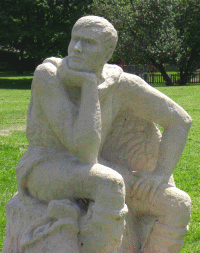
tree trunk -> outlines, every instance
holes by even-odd
[[[165,80],[166,84],[166,86],[172,86],[174,85],[171,79],[166,72],[165,68],[164,68],[163,64],[159,63],[157,63],[155,59],[151,58],[150,59],[150,60],[155,67],[159,70],[162,75],[164,80]]]
[[[181,66],[180,68],[180,85],[184,86],[185,85],[187,84],[188,80],[188,72],[185,72],[183,68]]]
[[[199,51],[198,48],[198,43],[192,48],[189,59],[187,60],[186,65],[185,67],[180,67],[180,85],[186,85],[189,80],[189,79],[191,75],[191,67],[193,63],[198,56]]]

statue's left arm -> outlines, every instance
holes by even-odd
[[[155,192],[161,183],[165,182],[167,183],[170,176],[179,160],[184,148],[192,121],[191,117],[187,113],[184,109],[168,97],[152,87],[139,77],[131,74],[123,73],[120,78],[119,93],[123,104],[126,104],[127,108],[132,110],[136,116],[137,116],[148,121],[156,123],[164,128],[164,130],[161,141],[159,151],[157,163],[155,170],[151,173],[135,172],[134,175],[139,177],[138,181],[133,187],[133,191],[140,190],[139,195],[143,195],[143,190],[145,187],[151,190],[150,198],[151,200]]]

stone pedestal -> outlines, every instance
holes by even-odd
[[[18,194],[16,194],[7,205],[6,209],[7,223],[4,245],[2,253],[34,253],[39,252],[58,253],[79,253],[78,244],[78,221],[76,224],[76,211],[78,215],[79,206],[71,215],[72,217],[65,218],[66,222],[60,217],[60,223],[55,221],[51,222],[47,214],[48,212],[48,206],[44,204],[30,205],[24,205],[20,199]],[[149,235],[155,221],[155,218],[148,216],[143,216],[140,220],[134,217],[133,213],[129,212],[126,217],[126,224],[123,236],[122,246],[116,251],[119,253],[138,253],[142,244],[146,241]],[[30,235],[35,237],[31,247],[25,248],[26,240],[30,240]],[[36,230],[41,230],[39,231],[35,231],[31,235],[31,230],[34,230],[34,225]],[[52,225],[54,223],[53,229],[49,229]],[[41,225],[37,228],[37,223]],[[85,213],[82,209],[82,215]],[[58,229],[54,229],[56,225]],[[43,236],[41,239],[41,232]],[[35,236],[37,232],[38,236]]]

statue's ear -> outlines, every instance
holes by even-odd
[[[113,48],[110,48],[107,53],[105,58],[104,63],[106,63],[111,59],[113,52]]]

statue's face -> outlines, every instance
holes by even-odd
[[[103,66],[106,56],[105,48],[103,46],[100,37],[101,36],[100,32],[97,27],[97,32],[94,31],[94,27],[82,27],[77,30],[73,31],[72,34],[71,41],[68,48],[68,67],[73,70],[80,71],[96,73],[100,70],[100,66]]]

